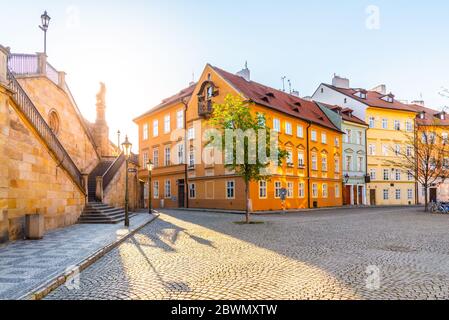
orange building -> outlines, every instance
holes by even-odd
[[[152,174],[152,204],[154,208],[163,207],[179,207],[245,210],[244,180],[221,164],[203,161],[209,152],[201,138],[208,125],[207,120],[211,114],[214,103],[222,103],[228,94],[239,96],[250,104],[252,111],[265,114],[267,126],[277,131],[279,135],[280,148],[288,151],[289,155],[283,166],[274,173],[269,181],[254,182],[250,184],[251,211],[268,211],[273,210],[342,206],[342,176],[341,172],[342,140],[342,133],[329,119],[315,102],[302,99],[294,95],[268,87],[250,80],[250,71],[246,68],[235,75],[207,64],[198,82],[165,100],[159,105],[134,120],[139,125],[139,144],[141,160],[144,164],[150,159],[156,164]],[[148,174],[147,170],[140,170],[139,177],[147,182]],[[281,200],[281,189],[287,190],[285,203]]]

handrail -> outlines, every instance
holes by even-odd
[[[121,167],[125,160],[125,157],[123,151],[115,160],[102,176],[103,180],[103,190],[106,190],[107,186],[108,186]]]
[[[85,195],[84,181],[81,173],[67,152],[46,122],[24,90],[17,81],[12,72],[8,68],[7,72],[10,88],[13,92],[12,97],[20,110],[25,117],[33,126],[35,130],[45,144],[57,160],[59,166],[63,167],[67,172],[71,178]]]

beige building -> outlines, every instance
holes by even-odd
[[[30,55],[12,55],[7,48],[0,47],[0,242],[24,237],[25,219],[26,214],[40,214],[44,217],[46,230],[67,226],[79,221],[88,222],[105,222],[119,217],[118,210],[115,217],[104,215],[102,220],[89,220],[92,212],[100,212],[108,206],[124,207],[124,157],[119,148],[111,143],[108,138],[109,131],[106,121],[105,85],[101,84],[101,89],[97,97],[97,119],[95,123],[90,123],[83,118],[65,80],[65,73],[58,71],[47,62],[47,58],[44,54]],[[136,174],[130,173],[130,205],[132,209],[139,206],[139,186]],[[133,157],[133,163],[137,163]]]

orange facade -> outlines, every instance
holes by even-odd
[[[304,101],[299,104],[300,99],[250,81],[241,83],[215,68],[207,64],[197,84],[182,91],[135,120],[139,127],[139,143],[141,162],[151,159],[158,162],[152,173],[152,204],[154,208],[165,207],[180,207],[243,210],[245,206],[244,181],[226,168],[223,164],[205,163],[202,159],[205,153],[204,143],[201,139],[202,134],[208,127],[207,119],[213,103],[221,103],[228,94],[240,96],[251,104],[251,110],[265,114],[267,126],[278,131],[280,148],[289,151],[290,155],[269,181],[253,182],[250,186],[251,207],[253,211],[263,211],[338,206],[342,206],[342,179],[341,174],[342,134],[338,129],[325,124],[327,120],[320,115],[316,121],[307,118],[313,102]],[[274,104],[290,100],[295,101],[297,108],[309,108],[295,117],[295,112],[271,106],[268,98],[260,102],[253,100],[245,90],[257,90],[269,90],[268,95]],[[141,180],[148,181],[148,172],[144,169],[138,173]],[[167,157],[172,161],[179,156],[183,158],[182,164],[167,163]],[[287,190],[287,196],[284,203],[280,198],[280,191],[283,187]],[[166,156],[167,149],[171,150],[171,156]]]

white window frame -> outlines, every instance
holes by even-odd
[[[291,122],[285,122],[285,134],[287,135],[291,135],[289,136],[293,135],[292,126]]]
[[[177,129],[183,129],[184,127],[184,110],[178,110],[176,114],[177,124]]]
[[[329,195],[328,190],[328,185],[327,183],[323,183],[322,186],[322,198],[327,199]]]
[[[167,199],[171,198],[171,181],[170,179],[166,179],[164,183],[164,198]]]
[[[160,122],[156,119],[157,120],[153,120],[153,137],[158,137],[159,133],[158,124]]]
[[[322,154],[321,157],[321,171],[323,172],[327,172],[328,170],[328,158],[326,154]]]
[[[389,169],[383,169],[383,181],[389,181],[390,179],[390,173]]]
[[[194,140],[195,136],[195,132],[194,127],[189,127],[188,130],[188,140]]]
[[[170,114],[164,116],[164,132],[165,134],[170,133],[171,127],[171,119]]]
[[[298,167],[302,168],[303,167],[305,166],[305,155],[304,150],[300,149],[299,149],[297,154],[298,158]]]
[[[305,199],[305,183],[303,182],[299,182],[298,185],[298,197],[303,199],[304,197]]]
[[[387,130],[388,128],[388,119],[384,118],[382,120],[382,129],[383,129]]]
[[[273,121],[273,130],[279,133],[281,133],[281,120],[278,118],[274,118]]]
[[[189,199],[196,199],[196,184],[194,183],[190,183],[189,186]]]
[[[274,198],[279,199],[280,199],[281,195],[282,184],[281,181],[275,181],[274,184]]]
[[[376,180],[377,172],[377,170],[375,169],[370,169],[370,176],[371,180]]]
[[[318,157],[317,153],[313,152],[311,156],[312,168],[313,171],[318,171]]]
[[[165,146],[164,149],[164,166],[170,166],[171,164],[171,147],[169,146]]]
[[[318,199],[318,184],[316,183],[312,183],[312,198],[314,199]]]
[[[153,197],[154,199],[158,199],[159,197],[159,181],[155,180],[157,181],[153,181]]]
[[[383,189],[383,200],[389,200],[389,190],[387,189]]]
[[[313,142],[317,142],[317,132],[316,130],[312,130],[311,133],[311,141]]]
[[[287,198],[292,199],[294,196],[294,183],[292,182],[287,182]]]
[[[402,194],[401,189],[395,189],[395,200],[401,200],[402,196]]]
[[[148,140],[149,127],[148,123],[146,123],[143,125],[143,129],[141,130],[143,130],[142,134],[143,138],[144,141]]]
[[[369,117],[369,128],[375,128],[375,117]]]
[[[376,145],[374,144],[369,144],[368,150],[368,154],[371,156],[375,156],[376,154]]]
[[[235,199],[235,180],[227,180],[226,183],[226,199]],[[230,196],[230,191],[232,192],[232,196]]]
[[[323,132],[321,134],[321,143],[323,144],[327,144],[327,134]]]
[[[297,125],[297,137],[300,138],[304,138],[304,129],[302,125]]]
[[[413,189],[407,189],[407,199],[409,200],[413,200]]]
[[[259,199],[267,199],[267,181],[263,180],[259,181]]]
[[[340,188],[339,184],[335,184],[335,198],[340,198]]]

